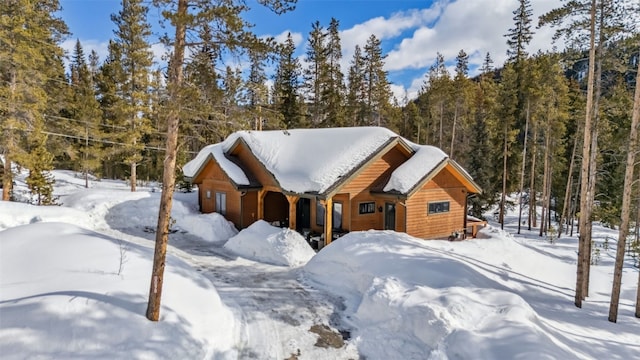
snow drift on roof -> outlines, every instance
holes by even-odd
[[[252,152],[269,172],[273,174],[283,190],[298,193],[322,193],[338,181],[340,177],[346,175],[375,152],[390,139],[399,136],[393,132],[383,127],[352,127],[344,128],[300,129],[268,131],[242,131],[237,133],[249,146]],[[225,140],[226,151],[232,144]]]
[[[422,179],[431,172],[443,161],[449,157],[441,150],[436,147],[428,145],[421,145],[409,143],[416,152],[413,156],[393,171],[389,181],[382,191],[388,192],[396,190],[402,194],[407,193]]]
[[[230,146],[237,138],[237,136],[232,135],[223,142],[207,146],[202,149],[195,158],[183,166],[183,172],[185,176],[191,178],[195,177],[207,160],[210,154],[213,157],[230,179],[239,185],[249,185],[250,183],[248,178],[244,171],[234,163],[225,157],[223,152],[225,149],[225,145]]]

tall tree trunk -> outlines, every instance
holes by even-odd
[[[85,188],[89,188],[88,177],[88,149],[89,143],[88,126],[89,125],[85,124],[85,147],[83,156],[84,160],[84,164],[83,168],[85,184]]]
[[[529,202],[528,225],[528,230],[531,231],[532,227],[537,227],[537,221],[536,200],[537,198],[535,186],[535,177],[537,154],[537,136],[538,128],[534,122],[533,127],[532,143],[531,160],[530,178],[529,191]]]
[[[12,173],[11,165],[12,159],[10,150],[5,150],[3,156],[4,154],[4,167],[2,183],[3,187],[2,196],[2,201],[9,201],[11,193],[13,180]],[[13,139],[13,134],[10,134],[8,139],[10,144],[7,148],[11,148],[11,143]]]
[[[522,213],[523,203],[524,182],[526,167],[527,146],[528,130],[530,118],[530,101],[531,100],[527,99],[527,105],[525,127],[524,138],[523,143],[522,164],[522,168],[520,178],[520,189],[519,200],[519,207],[518,226],[517,233],[520,234],[521,230]]]
[[[545,232],[545,225],[548,220],[547,215],[547,208],[549,201],[548,185],[549,181],[550,165],[549,156],[551,144],[551,125],[550,127],[551,120],[548,114],[546,127],[545,132],[545,148],[543,158],[544,158],[543,173],[543,181],[542,190],[543,188],[542,199],[541,222],[539,232],[539,236],[543,236]],[[549,115],[550,111],[547,112]]]
[[[586,110],[584,132],[583,149],[581,169],[580,208],[579,229],[580,233],[579,238],[577,269],[575,299],[574,303],[578,308],[582,308],[582,300],[584,299],[585,267],[585,259],[589,258],[587,242],[589,238],[589,228],[588,224],[590,220],[587,215],[590,211],[591,206],[588,194],[591,145],[592,121],[595,66],[595,28],[596,0],[592,0],[590,12],[590,40],[587,88]]]
[[[458,104],[456,103],[454,114],[452,130],[452,134],[451,141],[449,157],[453,160],[453,155],[454,147],[456,132],[456,126],[458,114]]]
[[[135,162],[131,162],[130,167],[130,183],[131,181],[130,187],[130,191],[132,192],[136,192],[137,186],[137,163]]]
[[[12,165],[14,148],[16,143],[14,139],[15,133],[10,127],[9,129],[3,129],[5,133],[8,133],[7,145],[4,151],[4,170],[2,182],[3,186],[2,199],[4,201],[10,201],[13,185],[13,178]],[[15,99],[17,88],[17,75],[15,69],[10,69],[10,76],[8,110],[8,117],[15,117]]]
[[[588,204],[590,204],[587,215],[589,220],[588,223],[587,251],[584,266],[584,290],[583,294],[585,297],[589,296],[590,273],[591,261],[591,256],[593,244],[592,239],[592,222],[593,206],[595,198],[595,189],[597,178],[597,164],[598,146],[599,124],[599,101],[601,97],[602,79],[602,55],[603,47],[599,45],[603,43],[602,29],[600,31],[599,43],[596,49],[595,83],[594,88],[592,131],[591,139],[588,189]],[[600,19],[600,29],[604,26],[602,23],[604,16],[601,12]]]
[[[576,151],[577,149],[578,138],[577,135],[574,139],[574,143],[571,156],[570,163],[568,171],[567,182],[564,199],[562,212],[559,224],[558,235],[558,239],[562,235],[563,229],[563,221],[567,221],[567,230],[570,223],[568,221],[571,208],[570,206],[572,189],[573,171],[575,160]]]
[[[579,232],[579,218],[578,220],[578,224],[575,224],[574,218],[575,220],[576,216],[576,210],[578,210],[578,203],[579,199],[578,184],[581,184],[581,173],[578,173],[578,176],[576,184],[576,190],[572,201],[571,228],[570,237],[573,237],[574,228],[574,224],[575,226],[578,232]]]
[[[640,62],[638,62],[638,71],[636,75],[636,84],[631,126],[629,138],[629,145],[624,180],[620,227],[619,230],[612,290],[608,320],[611,322],[617,322],[617,317],[621,285],[623,266],[625,254],[626,240],[628,235],[630,215],[631,199],[633,184],[635,161],[635,154],[637,150],[638,138],[638,133],[640,125]],[[640,287],[637,292],[640,294]],[[638,316],[638,310],[635,315]]]
[[[504,135],[503,158],[503,169],[502,186],[502,190],[500,206],[499,221],[501,225],[501,229],[504,229],[505,205],[506,200],[507,182],[507,165],[508,143],[508,129],[507,122],[505,122],[504,129]]]
[[[147,310],[146,315],[149,320],[158,321],[160,312],[162,288],[170,221],[170,217],[175,183],[175,171],[179,124],[179,109],[175,107],[180,103],[180,95],[183,78],[183,66],[185,49],[186,31],[185,17],[187,16],[188,0],[178,0],[177,12],[174,23],[175,29],[174,51],[170,63],[168,88],[169,86],[169,101],[171,105],[167,115],[167,140],[164,164],[162,189],[156,233],[154,257]]]
[[[442,149],[443,145],[443,128],[444,108],[444,101],[441,101],[440,104],[440,110],[439,129],[439,148]]]

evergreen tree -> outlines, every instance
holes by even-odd
[[[494,181],[493,174],[497,173],[491,170],[498,165],[492,163],[501,151],[495,149],[491,142],[492,137],[490,131],[498,127],[498,118],[497,114],[498,102],[498,86],[495,82],[489,54],[487,54],[479,80],[473,87],[473,122],[471,128],[472,137],[470,143],[469,165],[468,169],[475,182],[483,189],[482,193],[472,196],[469,200],[469,211],[474,217],[484,218],[484,214],[495,202],[495,194],[499,193],[498,182]]]
[[[146,317],[152,321],[158,321],[160,312],[161,298],[173,195],[175,186],[175,175],[181,110],[180,106],[183,95],[184,79],[183,67],[187,45],[187,31],[203,24],[215,22],[217,31],[212,34],[213,40],[225,45],[229,51],[235,51],[244,44],[241,39],[246,39],[249,34],[246,30],[250,27],[242,18],[242,12],[248,10],[244,2],[220,2],[209,0],[154,0],[154,4],[165,9],[162,13],[166,20],[170,20],[172,25],[175,29],[175,34],[172,40],[173,50],[169,63],[168,80],[167,88],[168,92],[166,113],[167,136],[166,149],[162,182],[162,192],[160,202],[155,244],[154,258],[150,284],[149,299],[146,313]],[[294,0],[261,0],[260,3],[279,13],[293,9]],[[195,13],[190,13],[190,9],[194,9]]]
[[[55,76],[51,71],[62,57],[64,51],[57,45],[68,30],[63,21],[54,15],[61,9],[57,0],[45,0],[37,2],[26,0],[8,0],[0,3],[0,78],[0,128],[2,132],[0,139],[0,149],[4,158],[5,168],[2,181],[3,185],[2,200],[9,200],[12,191],[13,179],[11,164],[15,162],[26,164],[31,156],[25,146],[28,134],[34,134],[37,123],[42,121],[48,102],[48,95],[45,90],[49,79]]]
[[[526,105],[527,89],[524,61],[528,56],[526,48],[532,38],[531,21],[532,12],[529,0],[519,0],[519,7],[513,13],[514,27],[506,34],[508,49],[509,63],[513,64],[514,77],[513,88],[504,88],[504,97],[514,96],[515,100],[515,105],[504,109],[503,138],[503,152],[502,189],[499,218],[502,229],[504,225],[504,220],[507,191],[511,189],[510,182],[511,178],[507,172],[509,168],[513,168],[518,161],[510,155],[514,152],[514,139],[509,135],[513,129],[517,129],[524,149],[525,138],[529,135],[519,129],[526,129]]]
[[[108,46],[108,53],[106,59],[99,68],[95,79],[97,90],[97,96],[102,114],[102,129],[103,145],[102,162],[103,166],[102,173],[104,177],[114,179],[123,177],[119,165],[121,163],[119,154],[121,153],[121,134],[128,130],[120,121],[123,117],[120,110],[126,106],[122,104],[125,100],[121,97],[121,84],[122,68],[120,48],[114,41],[110,40]]]
[[[453,86],[454,108],[451,129],[451,136],[449,156],[455,159],[464,166],[466,162],[464,154],[468,153],[468,149],[465,145],[467,138],[465,130],[468,128],[468,122],[470,95],[470,81],[468,78],[468,67],[469,57],[464,50],[460,50],[456,58],[456,69],[453,81]],[[457,149],[455,148],[456,140],[458,143]],[[455,156],[454,155],[454,150],[457,150]]]
[[[390,101],[391,95],[390,84],[387,78],[387,74],[384,70],[384,60],[387,56],[382,54],[381,42],[375,35],[371,35],[368,39],[363,49],[363,70],[366,101],[367,125],[387,126],[389,122],[388,115],[390,107]]]
[[[366,99],[364,67],[364,60],[361,47],[356,44],[349,69],[348,76],[348,87],[346,103],[346,111],[348,124],[352,126],[360,126],[365,124],[366,115]]]
[[[304,87],[306,95],[306,100],[311,111],[311,124],[316,125],[323,123],[326,119],[326,114],[323,113],[323,105],[324,101],[323,96],[324,90],[327,84],[327,52],[326,39],[327,35],[320,23],[317,21],[312,24],[312,29],[309,35],[305,61],[308,65],[303,74],[304,83]]]
[[[305,119],[301,104],[300,95],[300,78],[302,71],[298,58],[294,57],[295,47],[291,33],[288,33],[285,43],[280,46],[279,57],[279,62],[276,70],[273,89],[274,93],[274,102],[276,110],[282,114],[285,127],[291,129],[305,126]]]
[[[589,274],[591,247],[591,223],[596,186],[598,143],[600,97],[602,88],[603,61],[606,48],[606,44],[618,38],[623,34],[628,33],[631,22],[627,21],[629,10],[627,3],[611,0],[575,0],[573,1],[564,1],[561,6],[550,11],[540,17],[539,26],[550,25],[556,28],[555,39],[562,37],[568,40],[569,44],[577,48],[583,48],[584,44],[588,44],[588,69],[586,79],[586,105],[582,152],[580,198],[580,242],[578,254],[575,305],[580,308],[589,291]]]
[[[80,163],[79,170],[81,170],[85,179],[85,187],[88,187],[88,174],[100,169],[102,164],[100,155],[102,146],[101,141],[102,139],[100,125],[102,120],[101,115],[100,106],[95,96],[95,87],[91,70],[85,59],[81,43],[77,40],[72,59],[71,66],[71,82],[73,95],[71,103],[69,107],[69,115],[72,119],[67,130],[69,134],[76,134],[77,138],[74,141],[74,148]]]
[[[324,86],[322,97],[324,106],[323,112],[326,114],[328,126],[344,126],[346,121],[345,118],[343,99],[346,91],[344,83],[344,76],[341,70],[340,65],[342,58],[342,53],[339,34],[339,22],[334,18],[332,18],[328,28],[327,36],[326,53],[327,58],[326,67],[326,83]]]
[[[446,123],[450,106],[452,102],[452,84],[450,75],[446,67],[445,60],[442,54],[438,52],[434,63],[429,69],[425,83],[423,85],[422,108],[427,117],[427,122],[425,130],[425,142],[433,144],[443,149],[446,142],[445,133],[449,128]]]
[[[137,173],[137,167],[142,159],[142,151],[144,147],[143,139],[150,130],[150,121],[146,115],[149,99],[149,85],[151,68],[153,57],[148,39],[151,34],[151,28],[147,21],[147,15],[148,9],[144,4],[143,0],[122,0],[122,10],[110,17],[116,26],[114,45],[119,51],[121,68],[117,78],[120,90],[119,95],[122,99],[117,110],[118,115],[115,125],[124,126],[127,130],[123,132],[120,141],[123,145],[124,162],[130,166],[129,180],[132,192],[136,191]]]
[[[35,203],[38,205],[55,205],[55,199],[53,193],[53,187],[55,180],[50,172],[53,168],[53,157],[46,147],[47,136],[44,132],[42,119],[36,118],[33,129],[30,135],[28,150],[30,155],[27,159],[26,164],[29,174],[26,179],[26,183],[32,195],[36,197]]]

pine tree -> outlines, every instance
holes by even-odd
[[[99,68],[98,72],[95,79],[97,90],[97,96],[102,114],[102,118],[103,130],[102,135],[103,139],[102,158],[102,173],[104,177],[114,179],[123,177],[119,169],[121,148],[119,145],[121,142],[121,135],[128,128],[121,124],[122,115],[121,110],[125,105],[121,104],[125,101],[121,96],[121,86],[122,66],[120,49],[112,39],[108,45],[108,54],[105,60]]]
[[[102,138],[100,126],[102,118],[102,114],[100,110],[100,106],[95,96],[95,88],[92,71],[88,64],[86,63],[81,43],[77,40],[72,59],[71,68],[71,82],[73,95],[71,104],[69,108],[71,120],[67,129],[67,133],[78,135],[74,142],[74,147],[80,162],[80,169],[84,175],[85,183],[85,187],[88,187],[88,173],[98,171],[102,164],[100,155],[102,146],[101,142]]]
[[[368,115],[367,125],[388,126],[389,120],[387,117],[390,106],[390,101],[391,95],[390,84],[387,78],[387,74],[384,70],[384,60],[387,56],[382,53],[381,42],[375,35],[370,35],[363,49],[363,57],[364,81],[366,100],[366,111]]]
[[[149,299],[146,313],[146,317],[152,321],[158,321],[160,312],[161,298],[173,195],[175,186],[175,177],[180,119],[180,104],[182,99],[184,82],[183,66],[187,44],[187,31],[204,23],[216,22],[218,31],[212,35],[221,44],[225,44],[230,51],[234,51],[243,45],[237,41],[246,37],[245,30],[250,27],[242,20],[241,12],[247,9],[243,2],[234,6],[207,0],[155,0],[154,4],[160,7],[166,6],[163,16],[170,21],[175,30],[175,34],[172,40],[173,50],[169,63],[168,80],[168,97],[166,113],[167,137],[162,184],[162,192],[160,201],[155,243],[154,258],[150,284]],[[294,0],[261,0],[260,3],[279,13],[293,9]],[[196,10],[196,14],[189,14],[189,8]]]
[[[301,104],[300,93],[300,78],[302,71],[298,58],[294,56],[295,46],[291,33],[288,33],[287,38],[284,43],[280,46],[279,57],[279,62],[276,71],[274,81],[274,101],[276,110],[282,114],[285,127],[291,129],[305,126],[305,119]]]
[[[130,166],[129,180],[132,192],[136,191],[137,173],[137,167],[142,159],[142,151],[144,147],[143,139],[150,130],[150,121],[146,115],[149,99],[148,91],[153,57],[148,39],[151,34],[151,28],[147,21],[147,15],[148,9],[144,4],[143,0],[122,0],[122,10],[110,17],[116,26],[114,44],[119,51],[121,68],[117,79],[120,89],[120,95],[123,101],[119,103],[117,125],[124,126],[127,130],[123,132],[120,141],[123,145],[124,162]]]
[[[55,199],[53,193],[53,187],[55,180],[50,172],[53,168],[53,157],[46,147],[47,136],[44,132],[42,119],[38,118],[35,120],[33,129],[30,135],[28,152],[31,155],[27,158],[26,165],[29,170],[29,174],[26,179],[26,183],[32,195],[36,196],[36,205],[55,205]]]
[[[339,21],[332,17],[327,32],[326,55],[327,59],[326,64],[326,83],[324,87],[322,97],[324,100],[324,107],[323,111],[326,115],[328,126],[344,126],[346,121],[345,119],[343,99],[346,91],[344,83],[344,76],[341,70],[340,65],[342,58],[342,53],[339,34]]]
[[[563,5],[540,16],[539,26],[550,25],[556,28],[555,39],[563,37],[575,48],[582,48],[582,45],[588,42],[588,65],[586,91],[587,95],[583,145],[582,152],[580,198],[580,208],[579,227],[580,231],[576,285],[575,306],[582,307],[582,300],[588,296],[591,246],[591,223],[596,184],[598,145],[598,127],[599,102],[601,93],[603,56],[608,42],[627,32],[630,22],[626,21],[629,10],[619,2],[611,0],[564,0]]]
[[[0,148],[4,157],[5,169],[3,176],[3,200],[9,200],[13,183],[12,163],[16,162],[24,164],[29,162],[30,156],[25,147],[26,139],[40,123],[48,102],[48,95],[45,90],[49,79],[55,76],[51,71],[62,57],[64,51],[57,45],[68,30],[63,21],[54,15],[61,9],[57,0],[45,0],[36,2],[25,0],[8,0],[0,3],[0,78],[0,128],[2,132],[0,139]]]
[[[322,123],[326,120],[326,114],[323,113],[323,105],[324,101],[323,96],[324,90],[326,86],[328,65],[327,67],[327,52],[326,39],[327,35],[320,23],[317,21],[312,24],[312,29],[309,34],[305,62],[309,65],[304,70],[303,77],[306,96],[306,100],[311,111],[311,124],[318,125]]]
[[[453,82],[453,86],[454,108],[451,129],[451,139],[450,144],[449,157],[455,159],[460,163],[465,163],[464,159],[464,154],[468,152],[463,146],[459,146],[458,151],[461,157],[454,156],[455,144],[457,139],[461,144],[465,138],[465,134],[463,130],[467,128],[468,116],[469,111],[468,106],[470,95],[470,82],[468,78],[468,67],[469,57],[464,50],[460,50],[456,58],[456,70]]]
[[[366,100],[364,68],[364,60],[361,47],[356,44],[349,69],[348,76],[348,86],[346,104],[346,109],[348,124],[352,126],[360,126],[365,124],[366,114]]]
[[[449,110],[453,102],[452,97],[452,83],[450,75],[446,67],[444,56],[438,52],[434,63],[429,69],[426,81],[423,85],[424,112],[427,114],[428,120],[425,131],[426,135],[425,141],[436,145],[442,149],[446,141],[445,136],[446,121],[449,117]]]
[[[638,147],[638,134],[640,131],[640,59],[638,59],[638,68],[636,73],[635,92],[633,104],[632,119],[630,126],[629,138],[626,163],[626,168],[624,178],[624,186],[621,211],[621,223],[619,229],[617,248],[611,299],[608,320],[612,322],[617,322],[619,299],[621,288],[622,272],[625,254],[626,241],[629,231],[629,223],[631,215],[630,211],[632,199],[632,191],[634,179],[635,158]],[[635,316],[640,318],[640,287],[637,288],[637,298]],[[636,223],[636,230],[640,224]]]

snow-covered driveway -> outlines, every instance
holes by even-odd
[[[241,325],[237,335],[239,359],[359,359],[356,345],[343,341],[349,334],[341,334],[336,326],[341,302],[321,292],[304,285],[300,269],[256,262],[236,256],[222,246],[224,242],[207,242],[186,230],[181,230],[170,235],[168,252],[186,261],[214,284],[222,300],[236,315]],[[130,213],[118,211],[117,204],[106,217],[107,221],[104,231],[118,238],[151,247],[155,236],[150,230],[154,227],[153,223],[141,227],[138,222],[132,222],[125,218]],[[144,202],[150,199],[139,199]]]

